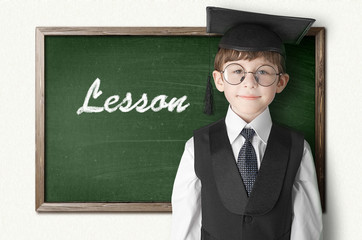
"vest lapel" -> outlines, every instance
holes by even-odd
[[[279,127],[273,124],[269,138],[268,143],[257,178],[254,184],[249,200],[248,204],[245,210],[245,214],[256,215],[261,215],[266,213],[274,207],[278,199],[282,189],[289,159],[291,142],[290,134]]]
[[[289,134],[281,128],[273,124],[268,143],[260,169],[252,191],[249,199],[248,198],[242,179],[239,173],[227,134],[225,121],[219,121],[218,123],[210,127],[210,148],[212,164],[217,188],[221,200],[226,208],[233,213],[244,215],[258,215],[265,214],[273,208],[279,197],[283,184],[288,163],[291,140]]]
[[[229,140],[227,134],[226,128],[225,121],[220,121],[216,124],[210,128],[210,148],[212,164],[216,183],[219,195],[225,207],[230,211],[237,214],[243,214],[248,201],[248,199],[246,191],[237,167],[236,163]]]

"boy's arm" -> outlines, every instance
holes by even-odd
[[[174,183],[172,197],[172,221],[171,240],[197,240],[201,239],[201,204],[200,200],[201,188],[201,182],[197,177],[194,170],[194,144],[192,137],[185,145],[185,149],[181,159]]]
[[[322,213],[319,193],[318,189],[317,180],[313,158],[309,145],[305,140],[304,145],[304,149],[302,161],[293,186],[293,202],[294,216],[292,225],[291,240],[321,240],[323,227],[322,222]]]

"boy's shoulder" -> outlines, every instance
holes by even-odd
[[[283,124],[273,122],[273,128],[275,128],[279,130],[280,131],[288,132],[291,135],[295,137],[303,138],[304,140],[304,134],[300,131],[298,130]]]
[[[205,132],[206,130],[207,132],[209,128],[214,126],[217,125],[224,123],[225,123],[225,117],[221,119],[220,119],[205,126],[199,128],[195,130],[194,131],[194,137],[195,135],[195,134],[199,134]]]
[[[275,143],[276,142],[272,143],[273,141],[277,141],[279,145],[284,146],[287,148],[292,149],[293,152],[297,152],[296,155],[300,156],[300,160],[302,157],[302,155],[306,145],[308,145],[308,144],[305,140],[304,135],[303,133],[290,127],[285,125],[277,124],[273,123],[273,124],[268,141],[268,145],[270,144],[275,145]]]

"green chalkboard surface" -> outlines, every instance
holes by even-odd
[[[205,87],[208,74],[213,67],[213,61],[220,36],[190,35],[80,35],[51,34],[45,35],[43,40],[44,88],[44,189],[43,203],[170,203],[173,182],[185,143],[192,135],[193,130],[224,117],[228,106],[223,94],[214,89],[214,115],[208,116],[203,113]],[[277,96],[270,108],[274,121],[290,126],[304,133],[307,140],[314,150],[315,137],[315,36],[308,36],[297,46],[286,46],[287,56],[287,71],[290,75],[290,81],[285,91]]]

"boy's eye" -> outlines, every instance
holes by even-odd
[[[256,74],[261,76],[262,75],[275,75],[276,73],[275,69],[273,67],[265,65],[266,66],[261,66],[261,67],[257,69]]]
[[[258,69],[257,74],[261,75],[265,75],[269,74],[267,71],[263,70],[259,70]]]
[[[243,72],[243,70],[236,70],[232,73],[237,74],[242,74]]]

